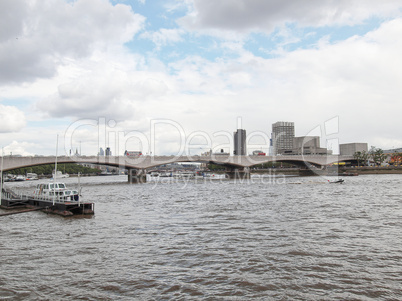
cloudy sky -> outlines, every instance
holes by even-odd
[[[57,137],[59,135],[59,153],[80,150],[83,155],[95,155],[100,147],[111,147],[115,155],[127,149],[160,154],[171,154],[187,148],[193,153],[229,147],[231,136],[237,127],[247,129],[250,147],[267,149],[266,138],[271,136],[272,123],[279,121],[294,121],[297,136],[320,134],[322,144],[361,142],[385,149],[402,146],[402,100],[402,2],[398,0],[308,0],[175,0],[1,0],[0,5],[0,145],[6,154],[37,155],[51,155],[55,153]]]

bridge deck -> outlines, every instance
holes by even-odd
[[[179,156],[139,156],[135,157],[119,156],[62,156],[57,158],[59,163],[86,163],[111,166],[130,169],[145,169],[166,164],[178,162],[187,162],[214,163],[229,167],[250,167],[256,165],[272,162],[285,162],[302,165],[307,163],[316,166],[326,166],[335,163],[354,160],[353,156],[322,155],[302,156],[297,155],[291,156],[234,156],[222,155],[200,156],[191,156],[181,155]],[[43,157],[38,156],[32,157],[22,157],[4,156],[3,169],[5,171],[25,167],[49,164],[53,164],[56,160],[55,156]]]

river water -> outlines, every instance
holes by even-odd
[[[81,178],[85,199],[95,202],[95,216],[88,218],[67,218],[35,212],[0,217],[0,300],[279,300],[402,300],[402,218],[401,175],[366,175],[356,177],[347,177],[344,184],[329,184],[325,178],[317,177],[262,178],[240,183],[233,180],[177,181],[129,185],[125,176]],[[7,183],[10,188],[31,191],[37,182]],[[71,187],[78,179],[70,178],[65,181]]]

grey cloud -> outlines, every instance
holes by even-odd
[[[0,43],[9,39],[14,39],[18,38],[21,34],[23,29],[23,25],[21,21],[26,13],[26,6],[25,1],[21,0],[14,0],[12,1],[0,1],[0,16],[1,14],[0,23]]]
[[[206,0],[194,0],[194,13],[183,18],[179,21],[186,27],[195,30],[209,29],[247,32],[255,30],[265,32],[272,32],[276,26],[284,25],[287,22],[296,22],[303,26],[319,26],[339,24],[345,24],[350,25],[358,23],[374,15],[381,16],[386,16],[395,15],[402,6],[400,0],[386,0],[382,1],[372,0],[341,0],[337,1],[327,0],[311,0],[307,1],[293,0]]]
[[[112,44],[121,44],[130,40],[142,27],[144,20],[142,16],[134,14],[129,6],[121,5],[112,6],[109,2],[98,0],[80,0],[70,3],[60,0],[51,1],[45,0],[30,2],[18,0],[14,1],[0,1],[0,84],[32,81],[38,78],[50,77],[55,74],[58,65],[62,63],[63,57],[69,57],[75,59],[90,55],[95,48],[105,48]]]
[[[55,71],[55,65],[52,56],[44,53],[40,47],[36,47],[31,41],[24,41],[23,39],[19,39],[19,46],[17,47],[9,43],[3,43],[0,47],[0,85],[3,83],[29,81],[39,77],[40,78],[51,77]]]
[[[59,89],[59,93],[51,96],[37,103],[37,107],[42,111],[46,112],[53,117],[66,117],[68,116],[80,118],[96,118],[103,116],[119,120],[123,120],[132,116],[134,113],[133,107],[125,101],[124,96],[116,88],[108,87],[105,81],[103,87],[91,87],[74,83],[62,85]]]

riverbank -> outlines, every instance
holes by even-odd
[[[367,174],[402,174],[402,167],[393,167],[395,166],[387,167],[368,167],[364,166],[366,167],[358,167],[340,168],[339,172],[341,173],[343,172],[350,173]]]
[[[392,166],[388,167],[370,167],[364,166],[366,167],[340,167],[339,170],[335,168],[329,168],[325,170],[316,169],[312,170],[312,175],[316,175],[325,176],[337,174],[342,175],[343,173],[348,174],[368,175],[375,174],[402,174],[402,167],[396,167]],[[251,170],[251,174],[259,174],[282,175],[300,175],[300,169],[296,168],[276,168],[274,169],[267,169]]]

